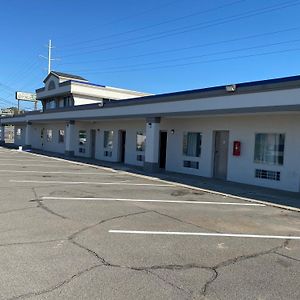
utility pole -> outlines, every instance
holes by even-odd
[[[52,46],[51,39],[49,40],[48,51],[48,75],[51,71],[51,52]]]
[[[47,73],[48,75],[51,71],[51,62],[54,60],[58,60],[53,58],[52,57],[52,51],[51,51],[54,47],[52,46],[52,42],[50,38],[47,48],[48,48],[48,57],[42,56],[44,55],[38,55],[41,57],[48,60],[48,73]]]

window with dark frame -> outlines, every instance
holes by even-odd
[[[112,131],[104,131],[104,148],[109,149],[111,150],[113,147],[113,136],[114,132]]]
[[[53,133],[52,129],[48,129],[47,128],[46,135],[47,142],[52,142],[53,137]]]
[[[136,139],[136,151],[141,151],[141,152],[145,151],[145,149],[146,135],[142,132],[137,132]]]
[[[257,133],[255,136],[255,145],[254,162],[256,163],[276,165],[283,165],[284,159],[285,134],[271,133]]]
[[[183,134],[183,155],[191,157],[200,157],[201,153],[201,146],[202,138],[202,134],[198,132],[187,132]]]
[[[62,129],[61,128],[58,132],[58,142],[60,143],[64,143],[64,130]]]
[[[87,140],[87,134],[86,130],[79,130],[79,145],[82,145],[86,144]]]

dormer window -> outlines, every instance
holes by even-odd
[[[56,88],[55,83],[52,79],[49,83],[48,88],[48,90],[52,90]]]

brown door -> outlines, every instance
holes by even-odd
[[[214,162],[214,177],[220,179],[226,180],[227,176],[228,151],[229,133],[229,131],[216,131],[215,134],[215,141]]]

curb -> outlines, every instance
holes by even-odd
[[[186,184],[178,183],[169,180],[156,178],[150,175],[136,174],[129,171],[117,170],[117,171],[112,168],[95,165],[95,164],[72,161],[65,158],[54,157],[40,154],[12,149],[7,150],[25,153],[31,155],[42,157],[46,157],[50,159],[62,161],[77,165],[93,167],[93,168],[105,170],[114,173],[121,173],[136,177],[160,182],[169,184],[175,186],[181,187],[198,191],[200,191],[211,194],[225,197],[229,197],[231,198],[264,205],[287,210],[292,211],[300,212],[300,208],[291,207],[291,206],[282,205],[270,202],[248,198],[227,193],[224,193],[212,190],[201,188]]]

